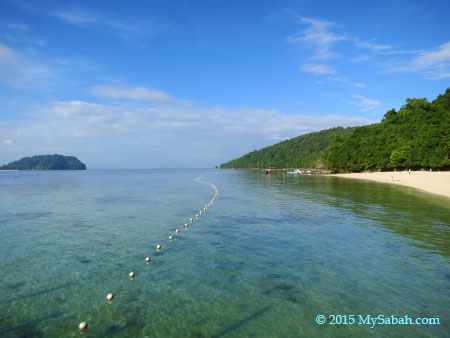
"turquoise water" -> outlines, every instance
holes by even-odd
[[[265,175],[255,171],[208,170],[90,170],[86,171],[22,172],[0,172],[0,336],[11,337],[383,337],[448,337],[450,330],[450,201],[446,199],[424,194],[408,188],[332,177]],[[440,325],[344,325],[316,324],[318,314],[328,315],[378,315],[440,318]],[[220,188],[220,196],[207,212],[185,229],[184,224],[204,207],[215,193],[211,187],[193,180],[200,175]],[[79,333],[78,324],[84,320],[89,324],[87,331]],[[106,302],[107,293],[116,294],[113,303]],[[145,256],[151,256],[151,264],[145,264]],[[137,273],[133,280],[128,277],[130,271]],[[162,251],[155,250],[157,243],[162,245]]]

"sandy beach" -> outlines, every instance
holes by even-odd
[[[330,175],[339,177],[361,179],[379,182],[402,185],[422,190],[426,192],[447,197],[450,198],[450,172],[411,171],[410,175],[408,171],[401,171],[397,172],[382,172],[360,173],[335,174]]]

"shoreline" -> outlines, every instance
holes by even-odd
[[[450,199],[450,171],[441,172],[435,171],[431,172],[427,171],[411,171],[410,175],[408,171],[399,171],[395,172],[380,172],[358,173],[330,174],[326,176],[374,181],[384,183],[400,185],[414,188],[432,194],[445,197]]]

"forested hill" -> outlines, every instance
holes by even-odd
[[[75,157],[71,156],[64,156],[55,154],[53,155],[37,155],[30,157],[25,157],[21,159],[0,167],[0,170],[86,170],[85,164],[80,161]]]
[[[266,168],[270,166],[275,166],[279,168],[294,168],[298,167],[317,168],[325,167],[333,172],[416,168],[450,170],[450,87],[445,94],[438,96],[432,103],[425,99],[407,99],[405,105],[397,112],[393,109],[387,112],[380,123],[360,127],[346,128],[334,128],[304,135],[249,153],[239,158],[220,165],[220,168]]]
[[[275,166],[279,168],[297,168],[301,167],[314,168],[324,167],[326,162],[326,156],[325,152],[336,136],[340,135],[344,136],[350,134],[353,128],[346,128],[338,127],[307,134],[293,138],[259,150],[256,150],[241,157],[220,165],[220,168],[266,168],[271,166]]]
[[[431,103],[424,99],[407,99],[405,105],[397,112],[393,109],[386,113],[381,123],[355,128],[349,136],[335,138],[327,153],[327,168],[333,171],[354,171],[402,168],[439,168],[450,169],[450,87],[445,94],[439,96]]]

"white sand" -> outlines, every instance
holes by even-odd
[[[411,171],[410,175],[407,171],[400,171],[398,172],[381,172],[359,173],[337,174],[333,174],[332,176],[370,180],[373,181],[387,183],[402,185],[419,189],[429,193],[445,196],[450,198],[450,172],[424,171]]]

